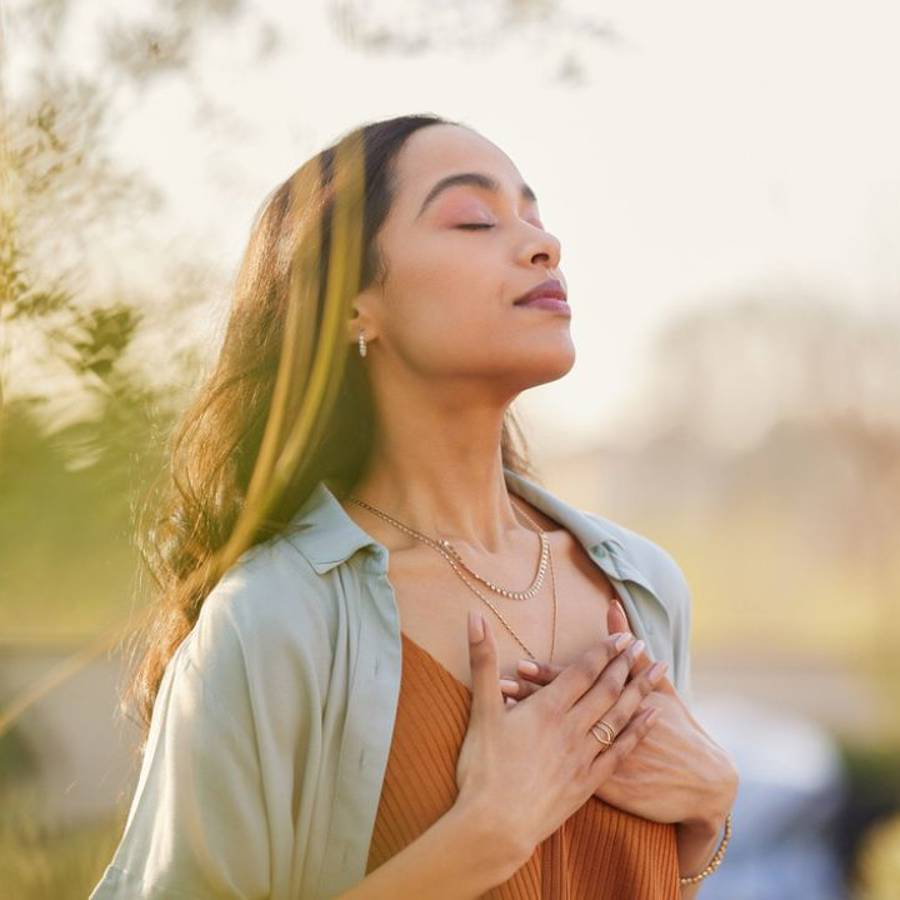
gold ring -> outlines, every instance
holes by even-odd
[[[606,747],[609,747],[615,741],[616,734],[615,730],[607,723],[602,719],[601,719],[591,727],[591,732],[598,741]],[[604,729],[606,733],[606,736],[602,737],[595,731],[598,727]]]

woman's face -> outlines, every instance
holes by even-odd
[[[465,127],[436,124],[413,132],[396,159],[396,191],[392,208],[376,238],[388,265],[385,283],[358,296],[353,304],[368,316],[354,321],[349,334],[355,342],[360,324],[378,344],[378,357],[392,368],[399,364],[419,376],[466,388],[486,388],[509,400],[526,387],[558,379],[573,367],[575,354],[568,316],[545,309],[514,306],[514,301],[549,277],[567,287],[559,267],[560,241],[545,229],[537,203],[522,193],[523,179],[512,161],[497,146]],[[462,173],[477,173],[496,182],[497,191],[473,184],[455,184],[426,199],[441,179]]]

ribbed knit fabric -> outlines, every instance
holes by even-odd
[[[367,873],[377,868],[423,833],[453,805],[458,792],[455,780],[456,761],[466,733],[472,696],[470,690],[423,648],[401,632],[403,653],[401,685],[395,726],[367,864]],[[534,850],[534,854],[512,877],[481,896],[490,900],[677,900],[680,896],[675,826],[634,816],[592,797]]]

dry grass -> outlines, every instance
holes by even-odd
[[[114,851],[122,832],[125,818],[120,814],[100,822],[64,829],[50,830],[35,824],[33,800],[25,791],[4,793],[0,823],[0,869],[3,873],[3,896],[23,900],[84,900],[99,880]]]

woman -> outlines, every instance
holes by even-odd
[[[172,488],[152,533],[159,593],[132,691],[148,726],[140,776],[120,846],[91,897],[504,897],[691,898],[716,861],[738,780],[731,760],[688,712],[690,599],[680,568],[662,548],[626,528],[565,503],[538,484],[517,444],[510,404],[523,389],[562,377],[575,362],[567,304],[519,299],[565,295],[558,240],[542,225],[535,196],[503,151],[466,126],[427,115],[399,117],[354,130],[300,168],[263,205],[237,279],[231,316],[217,365],[181,424],[173,450]],[[650,677],[652,656],[671,665],[674,685],[658,670]],[[534,677],[516,668],[520,658],[540,664]]]

